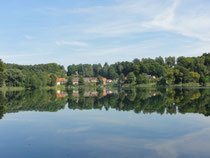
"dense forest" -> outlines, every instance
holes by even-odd
[[[81,84],[83,77],[97,77],[99,82],[103,83],[102,77],[109,79],[115,80],[118,85],[131,84],[133,85],[153,83],[157,85],[171,85],[182,84],[195,83],[202,86],[206,86],[210,81],[210,53],[205,53],[201,56],[197,57],[184,57],[182,56],[177,58],[173,57],[167,57],[164,59],[161,57],[157,57],[154,59],[149,58],[135,59],[131,62],[127,61],[119,62],[110,65],[106,62],[103,66],[100,64],[89,64],[69,65],[66,72],[63,66],[59,65],[55,63],[34,65],[27,65],[5,64],[0,59],[0,87],[24,87],[27,89],[37,89],[40,87],[47,87],[45,86],[54,87],[56,84],[56,79],[59,77],[66,78],[70,81],[76,76],[79,76],[79,85],[83,85]],[[67,82],[67,83],[73,83],[71,82]]]
[[[66,73],[66,72],[63,66],[57,65],[56,63],[33,65],[24,65],[8,64],[4,64],[0,59],[0,87],[4,86],[11,87],[24,87],[28,89],[36,89],[40,87],[44,87],[49,86],[51,87],[56,85],[56,81],[57,77],[65,77]]]
[[[161,57],[156,57],[155,59],[147,58],[139,59],[135,59],[131,62],[125,61],[109,65],[110,64],[106,63],[102,66],[101,64],[92,64],[94,65],[89,64],[69,65],[68,68],[67,75],[69,76],[77,74],[86,77],[96,76],[94,77],[102,76],[111,79],[119,79],[119,83],[124,84],[122,83],[135,84],[146,84],[150,82],[155,82],[163,85],[169,84],[192,83],[199,83],[203,85],[210,81],[210,53],[205,53],[201,56],[197,57],[184,57],[182,56],[177,58],[173,57],[167,57],[164,59]]]

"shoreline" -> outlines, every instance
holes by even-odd
[[[152,83],[148,84],[138,84],[140,85],[125,84],[120,86],[118,85],[113,85],[107,86],[109,85],[104,86],[94,85],[89,85],[75,86],[67,87],[63,85],[63,86],[45,87],[41,87],[36,89],[39,90],[48,90],[52,89],[57,90],[74,89],[83,88],[100,88],[98,87],[105,88],[177,88],[175,87],[179,88],[183,87],[184,88],[210,88],[210,83],[206,83],[208,84],[206,86],[202,86],[197,83],[178,84],[172,85],[156,85],[155,83]],[[0,87],[0,91],[19,91],[26,90],[25,87]]]

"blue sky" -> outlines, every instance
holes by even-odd
[[[144,58],[149,57],[154,58],[158,56],[198,56],[205,52],[210,52],[210,0],[120,0],[23,0],[8,0],[0,2],[0,57],[4,62],[22,64],[34,64],[55,62],[67,66],[70,64],[89,63],[103,63],[106,61],[109,63],[126,60],[131,61],[135,58]]]

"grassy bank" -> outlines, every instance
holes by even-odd
[[[9,87],[3,86],[5,87],[0,87],[0,91],[17,91],[26,90],[26,88],[24,87]],[[56,87],[50,87],[46,86],[48,87],[41,87],[37,89],[49,90],[52,89],[56,89]]]
[[[199,84],[200,83],[190,83],[180,84],[166,85],[158,85],[155,83],[150,83],[146,84],[137,84],[139,85],[125,84],[121,86],[126,88],[131,87],[140,87],[144,88],[159,87],[210,87],[210,83],[208,83],[204,86]]]
[[[149,83],[147,84],[140,84],[136,85],[132,84],[124,84],[121,86],[125,88],[134,87],[140,87],[144,88],[151,87],[156,87],[156,83]]]
[[[0,91],[16,91],[25,90],[25,88],[23,87],[0,87]]]
[[[122,86],[112,84],[106,85],[87,84],[83,85],[77,85],[66,87],[65,85],[61,85],[52,87],[46,86],[48,87],[40,87],[39,89],[49,90],[52,89],[56,90],[57,88],[58,90],[73,89],[78,90],[80,88],[89,89],[91,90],[99,88],[108,88],[108,89],[116,87],[129,88],[136,87],[143,88],[147,88],[164,87],[210,87],[210,82],[205,85],[207,86],[203,86],[198,83],[187,83],[183,84],[165,85],[157,85],[156,83],[142,84],[135,85],[133,84],[126,84],[120,85]],[[25,90],[25,87],[0,87],[0,91],[16,91]]]

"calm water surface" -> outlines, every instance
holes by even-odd
[[[210,157],[210,116],[210,89],[200,89],[194,88],[192,89],[133,89],[121,91],[111,90],[86,91],[86,90],[62,92],[58,91],[10,92],[0,92],[0,111],[1,115],[0,126],[0,147],[1,157],[10,158],[18,157],[23,158],[36,158],[45,157],[56,158],[64,157],[93,158],[97,157],[104,158],[114,158],[118,157],[122,158],[157,157]]]

